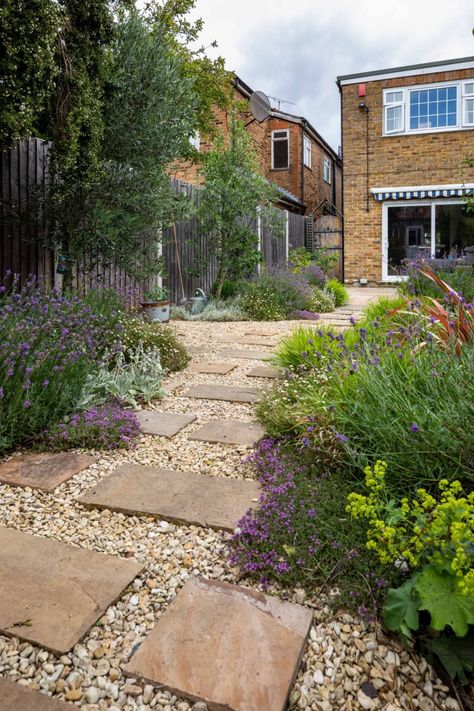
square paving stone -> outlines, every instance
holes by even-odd
[[[81,498],[79,502],[89,507],[104,508],[133,515],[145,514],[154,516],[180,524],[192,525],[233,531],[238,521],[247,511],[258,503],[260,492],[258,482],[233,478],[213,477],[194,472],[184,472],[131,464],[123,464],[112,474],[102,479],[98,485]]]
[[[250,345],[267,346],[271,348],[279,344],[279,339],[272,338],[268,337],[267,338],[254,336],[248,336],[246,337],[230,337],[222,338],[220,342],[227,343],[232,343],[246,345]]]
[[[167,412],[163,412],[151,410],[142,410],[136,414],[143,432],[149,434],[167,437],[171,437],[175,435],[189,424],[197,419],[197,415],[193,414],[186,414]]]
[[[280,369],[270,366],[262,365],[255,367],[251,370],[246,373],[247,377],[273,378],[279,378],[282,374]]]
[[[270,351],[243,350],[235,349],[224,349],[219,351],[219,355],[226,357],[239,359],[262,360],[268,360],[272,358],[274,354]]]
[[[210,363],[203,362],[199,363],[191,364],[188,369],[189,373],[217,374],[226,375],[238,366],[232,364],[215,362],[216,363],[208,362]]]
[[[39,645],[59,654],[67,653],[100,617],[108,607],[116,601],[122,592],[144,568],[131,560],[97,553],[7,528],[0,528],[0,633],[18,637]]]
[[[1,711],[73,711],[78,708],[71,704],[51,698],[45,694],[28,688],[8,679],[0,678],[0,705]]]
[[[234,386],[226,386],[214,384],[199,384],[192,387],[183,394],[183,397],[203,399],[218,400],[233,402],[250,403],[256,402],[259,398],[260,393],[259,389]]]
[[[160,618],[152,631],[125,668],[125,673],[160,685],[191,700],[203,700],[211,711],[283,711],[300,663],[312,621],[312,610],[247,588],[226,583],[195,578],[187,582],[175,599]]]
[[[248,422],[237,420],[214,420],[206,423],[199,429],[190,434],[189,439],[209,442],[249,446],[253,446],[264,436],[265,432],[264,428],[257,422]]]
[[[0,482],[13,486],[28,487],[48,492],[52,491],[58,486],[95,462],[96,458],[88,455],[78,454],[70,452],[53,453],[34,453],[15,456],[0,465]]]

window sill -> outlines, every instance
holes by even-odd
[[[461,127],[442,128],[434,129],[428,129],[407,131],[395,133],[383,133],[382,136],[383,138],[406,137],[410,137],[420,135],[432,134],[434,135],[439,134],[473,130],[474,126],[463,126]]]
[[[271,168],[271,171],[279,172],[287,170],[291,169],[290,168],[290,166],[286,166],[288,167],[280,168]]]

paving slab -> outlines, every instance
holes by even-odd
[[[8,679],[0,678],[0,705],[1,711],[73,711],[78,708],[71,704],[51,698],[45,694],[31,689]]]
[[[197,419],[197,414],[186,414],[148,410],[143,410],[135,414],[144,433],[166,437],[172,437],[189,424]]]
[[[178,389],[179,387],[183,385],[183,380],[171,377],[164,379],[162,383],[162,387],[167,393],[171,393]]]
[[[219,355],[226,357],[240,359],[263,360],[268,360],[272,358],[274,354],[270,351],[264,351],[232,349],[224,349],[219,351]]]
[[[272,366],[261,365],[255,367],[246,373],[247,377],[273,378],[279,378],[283,375],[280,369]]]
[[[262,330],[253,330],[245,333],[245,335],[254,336],[259,336],[268,337],[277,336],[281,337],[282,333],[278,331],[270,331],[270,332]]]
[[[18,637],[46,648],[57,654],[63,654],[69,651],[101,616],[107,608],[117,600],[123,591],[144,568],[133,561],[97,553],[8,528],[0,527],[0,633]]]
[[[224,362],[201,362],[192,364],[188,368],[188,372],[192,373],[213,374],[217,374],[226,375],[238,366]]]
[[[32,453],[15,456],[0,465],[0,482],[13,486],[28,487],[48,492],[52,491],[58,486],[98,460],[90,455],[77,454],[72,452],[61,452],[59,453]]]
[[[261,489],[256,481],[208,476],[195,472],[185,472],[132,464],[123,464],[112,474],[102,479],[97,486],[80,498],[79,502],[89,507],[104,508],[133,515],[144,514],[154,516],[180,524],[192,525],[233,531],[239,519],[250,509],[257,505]]]
[[[204,441],[214,443],[219,443],[248,446],[252,447],[264,436],[265,432],[264,428],[257,422],[248,422],[237,420],[214,420],[206,423],[199,429],[193,432],[189,437],[190,440]]]
[[[209,348],[205,346],[191,346],[187,348],[188,353],[192,355],[198,355],[206,353],[209,351]]]
[[[186,583],[175,599],[160,618],[152,631],[125,668],[125,673],[164,687],[193,701],[204,701],[210,711],[283,711],[303,654],[313,617],[310,609],[244,587],[194,577]]]
[[[281,339],[277,339],[268,337],[267,338],[255,336],[239,337],[230,337],[224,337],[220,339],[222,343],[232,343],[246,345],[251,345],[266,346],[270,348],[274,347],[278,345]]]
[[[228,386],[213,384],[198,384],[183,393],[182,397],[203,399],[218,400],[233,402],[252,403],[258,401],[260,394],[259,389],[234,386]]]

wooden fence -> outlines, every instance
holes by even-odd
[[[60,277],[56,272],[54,254],[39,243],[38,225],[29,224],[27,214],[33,191],[47,179],[47,161],[49,145],[41,139],[32,138],[21,141],[14,148],[1,150],[0,177],[0,282],[7,270],[20,274],[20,281],[24,282],[30,273],[41,276],[51,285],[60,285]],[[169,290],[171,299],[175,304],[189,298],[197,287],[209,294],[216,277],[216,263],[210,247],[210,237],[201,232],[197,217],[163,230],[162,249],[164,261],[164,277],[139,280],[131,278],[115,266],[104,268],[91,268],[86,264],[79,265],[74,281],[76,287],[88,289],[97,282],[124,290],[134,290],[141,294],[156,283],[163,283]],[[281,237],[273,237],[264,218],[257,216],[251,221],[262,253],[263,263],[269,266],[285,262],[290,248],[305,246],[305,216],[278,210],[283,228]],[[174,189],[185,194],[198,203],[200,188],[173,179]]]

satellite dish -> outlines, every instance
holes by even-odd
[[[267,119],[271,113],[272,110],[270,102],[267,96],[263,92],[259,91],[254,91],[250,97],[250,109],[252,114],[256,120],[260,123]]]

